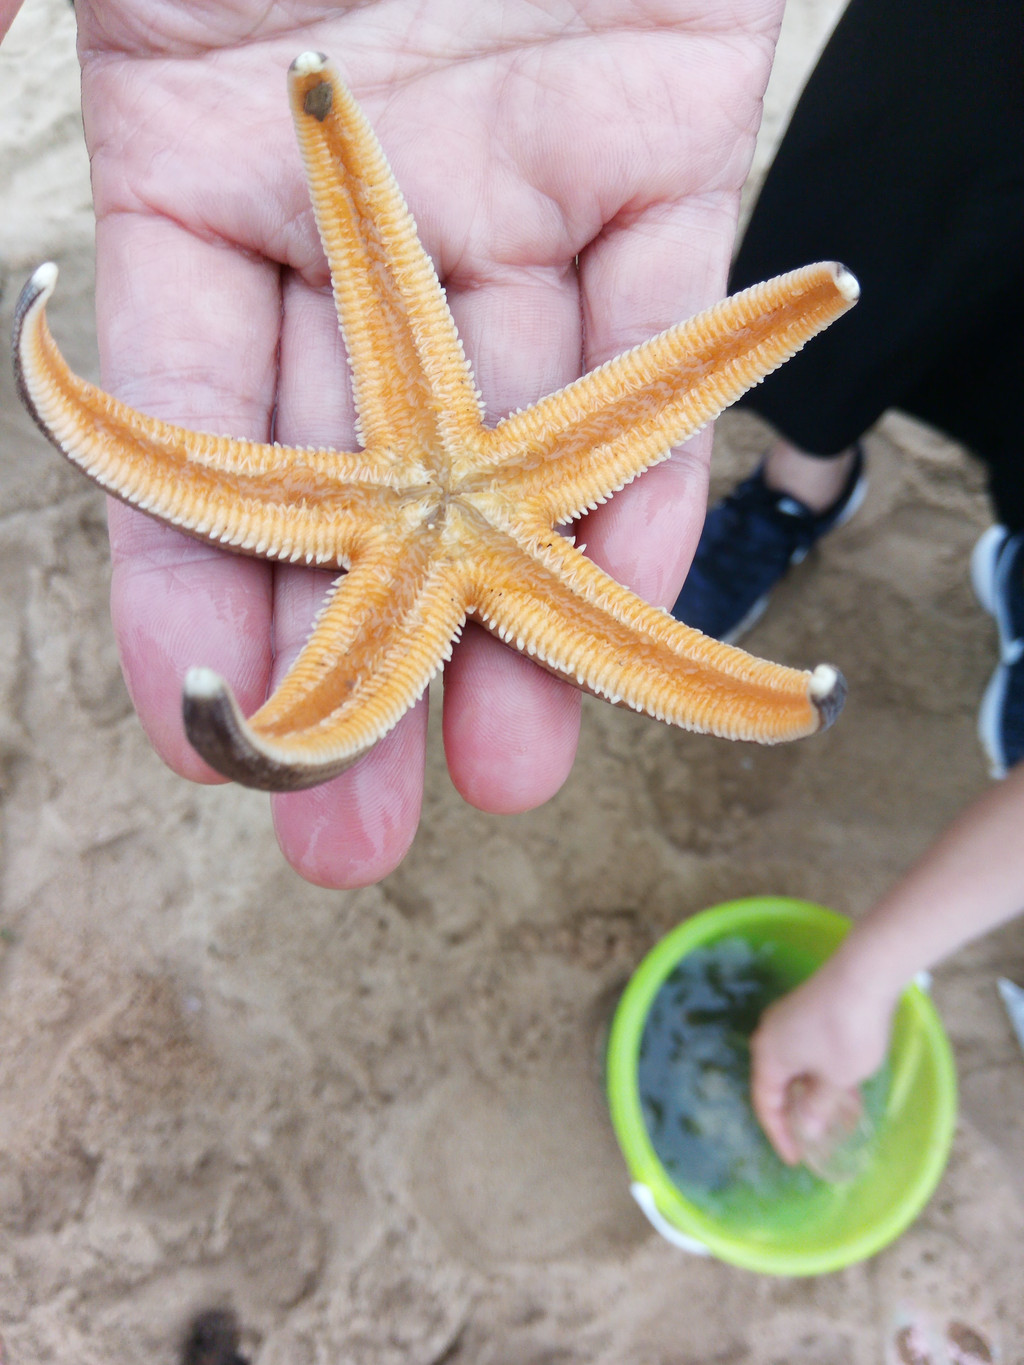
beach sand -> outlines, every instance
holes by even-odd
[[[839,726],[819,740],[771,751],[692,736],[588,699],[579,760],[562,793],[543,810],[517,817],[485,817],[454,794],[433,731],[423,825],[407,861],[379,886],[344,894],[306,886],[279,856],[264,796],[234,787],[198,788],[170,774],[147,746],[121,681],[107,613],[108,567],[103,498],[43,442],[18,404],[7,365],[0,376],[0,767],[3,843],[0,912],[0,1329],[8,1365],[170,1365],[191,1315],[217,1305],[237,1312],[245,1358],[271,1365],[880,1365],[903,1313],[921,1310],[983,1330],[1009,1365],[1024,1361],[1024,1062],[994,988],[1000,973],[1024,981],[1024,924],[1017,923],[964,951],[937,972],[932,990],[956,1048],[962,1107],[950,1166],[926,1212],[896,1244],[867,1263],[810,1281],[764,1278],[672,1249],[651,1230],[633,1203],[599,1088],[598,1039],[611,1002],[646,949],[681,919],[720,900],[766,891],[805,896],[857,916],[988,780],[974,730],[977,704],[994,661],[995,631],[970,594],[970,546],[991,518],[979,470],[954,444],[896,414],[870,435],[871,487],[863,512],[794,572],[749,643],[756,652],[798,664],[834,659],[848,675],[851,699]],[[94,374],[89,183],[78,109],[73,13],[61,0],[28,0],[0,55],[0,260],[5,331],[21,281],[44,258],[61,262],[52,326],[75,368]],[[837,5],[791,4],[754,175],[764,170],[795,92]],[[714,488],[749,470],[765,436],[755,419],[730,413],[718,424]]]

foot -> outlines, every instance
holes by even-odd
[[[819,515],[828,512],[842,495],[858,455],[858,446],[853,446],[837,455],[825,457],[810,454],[778,437],[767,449],[763,463],[763,473],[765,484],[775,492],[787,494],[800,502],[810,511]]]
[[[999,637],[1000,660],[983,697],[978,722],[979,737],[989,759],[993,777],[1003,777],[1009,769],[1024,758],[1024,531],[1012,536],[1006,528],[996,525],[985,532],[975,547],[971,563],[972,581],[981,606],[995,618]]]
[[[732,642],[753,625],[766,608],[771,592],[791,566],[801,561],[815,542],[848,519],[860,506],[866,490],[863,452],[858,445],[852,452],[846,476],[836,497],[819,511],[785,489],[771,487],[772,467],[764,464],[709,512],[694,561],[672,613],[676,618],[720,640]]]

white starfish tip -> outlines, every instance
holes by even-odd
[[[844,298],[851,304],[855,303],[860,297],[860,286],[857,277],[844,266],[837,264],[835,278],[836,287]]]
[[[328,62],[324,54],[313,51],[305,51],[297,56],[292,63],[291,70],[300,76],[309,75],[323,70]]]
[[[57,265],[53,262],[46,262],[39,265],[33,273],[29,282],[32,291],[47,298],[51,295],[55,287],[59,273]]]
[[[812,672],[810,681],[809,690],[811,697],[816,700],[820,700],[830,695],[835,688],[838,676],[838,671],[834,666],[827,664],[819,664]]]
[[[184,679],[183,689],[186,696],[195,700],[211,700],[223,696],[227,690],[224,680],[212,669],[205,667],[192,667],[187,672]]]

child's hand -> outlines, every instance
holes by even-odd
[[[844,977],[841,964],[834,958],[804,983],[766,1010],[751,1040],[752,1060],[752,1103],[758,1119],[782,1160],[794,1165],[802,1159],[802,1149],[787,1118],[787,1100],[792,1100],[791,1086],[800,1081],[801,1115],[805,1135],[824,1134],[842,1117],[837,1110],[849,1102],[849,1092],[877,1070],[886,1056],[895,998],[874,994],[852,977]]]

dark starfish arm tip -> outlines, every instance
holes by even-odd
[[[185,676],[182,698],[183,718],[187,737],[199,754],[217,770],[227,775],[225,764],[234,765],[248,748],[240,722],[241,718],[229,688],[219,675],[207,668],[191,668]]]
[[[54,291],[59,273],[57,265],[51,261],[38,266],[22,288],[14,312],[12,339],[13,366],[17,390],[26,409],[48,440],[59,445],[42,415],[32,393],[23,355],[23,337],[27,320],[36,307],[43,307]]]
[[[53,292],[58,278],[58,266],[53,262],[46,262],[38,266],[23,286],[15,310],[15,330],[17,334],[26,315],[42,296],[44,303]]]
[[[324,54],[309,51],[301,54],[293,61],[289,73],[300,90],[305,86],[305,91],[302,101],[302,112],[322,123],[326,120],[334,105],[334,88],[328,74],[329,60]]]
[[[329,763],[290,763],[275,757],[261,748],[245,720],[229,685],[210,668],[196,667],[187,672],[183,687],[182,711],[186,736],[197,753],[221,775],[248,787],[269,792],[297,791],[323,783],[345,770],[359,755]]]
[[[809,687],[809,697],[818,712],[819,718],[819,732],[828,729],[836,720],[843,708],[847,695],[848,689],[845,677],[837,668],[828,664],[820,664],[812,672]]]
[[[183,688],[183,717],[186,734],[193,747],[206,762],[223,776],[260,790],[279,790],[282,784],[278,768],[254,747],[247,734],[244,720],[229,687],[219,675],[207,668],[191,668],[186,675]]]

